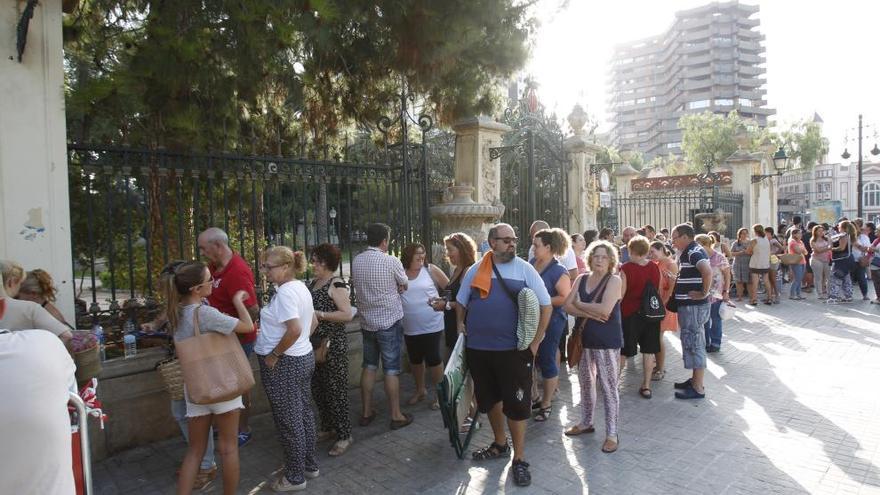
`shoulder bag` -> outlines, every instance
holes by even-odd
[[[582,317],[576,319],[576,324],[575,329],[568,341],[566,349],[567,353],[567,361],[569,367],[574,367],[578,365],[581,359],[583,352],[583,343],[582,334],[587,322],[588,318]],[[600,302],[607,282],[610,277],[610,273],[604,276],[597,287],[597,302]],[[580,284],[578,297],[580,298],[580,289],[585,287],[588,277],[583,277]]]
[[[675,280],[672,285],[672,292],[670,296],[668,301],[666,302],[665,307],[667,311],[673,313],[677,313],[678,305],[678,301],[676,297],[675,288],[676,290],[677,281],[680,275],[680,271],[676,276]]]
[[[535,293],[532,289],[525,287],[515,294],[509,289],[494,263],[492,267],[497,279],[504,290],[511,299],[518,312],[517,331],[517,350],[524,350],[530,346],[536,335],[540,316],[540,307]]]
[[[235,335],[215,332],[200,332],[198,315],[201,305],[194,310],[193,324],[194,336],[175,343],[176,352],[179,360],[188,399],[193,404],[212,404],[234,399],[251,389],[255,383],[251,367],[238,340]]]

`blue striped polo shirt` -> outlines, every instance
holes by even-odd
[[[698,291],[702,292],[704,289],[702,280],[702,276],[697,268],[698,263],[702,262],[709,263],[709,259],[707,254],[703,248],[693,240],[682,252],[679,258],[680,272],[674,289],[675,297],[679,305],[696,305],[708,303],[708,298],[697,300],[690,299],[688,295],[689,291]]]

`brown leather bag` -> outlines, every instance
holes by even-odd
[[[325,337],[320,340],[318,346],[313,349],[314,355],[314,359],[317,364],[322,364],[326,362],[328,357],[330,341],[329,337]]]
[[[238,340],[235,335],[208,331],[204,333],[200,332],[198,315],[200,306],[194,310],[194,336],[174,343],[182,372],[188,400],[194,404],[213,404],[233,399],[248,391],[254,386],[255,382],[250,364]]]
[[[580,324],[576,326],[574,331],[569,338],[567,344],[567,354],[568,366],[572,368],[578,366],[583,353],[583,344],[581,335],[587,320],[587,318],[580,318]]]

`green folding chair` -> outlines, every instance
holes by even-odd
[[[471,422],[471,426],[465,434],[460,433],[462,424],[467,417],[473,400],[474,391],[473,382],[469,375],[465,358],[465,336],[460,334],[444,372],[443,380],[437,387],[441,414],[449,435],[450,441],[459,459],[463,459],[474,432],[478,429],[478,413],[475,412]]]

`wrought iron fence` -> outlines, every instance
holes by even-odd
[[[741,193],[707,188],[708,189],[644,193],[636,193],[624,198],[619,197],[613,198],[611,209],[603,209],[602,227],[610,227],[618,231],[627,226],[639,227],[649,224],[658,229],[671,228],[681,223],[692,222],[698,227],[697,214],[720,212],[724,214],[724,228],[721,234],[728,238],[735,239],[736,232],[742,225],[743,197]]]
[[[155,308],[157,273],[169,260],[199,258],[196,236],[207,227],[220,227],[228,233],[231,247],[252,264],[261,301],[268,292],[257,267],[260,252],[270,245],[284,245],[303,251],[325,242],[336,244],[344,251],[339,274],[350,277],[350,262],[366,245],[366,225],[381,221],[392,227],[391,251],[396,254],[408,243],[432,239],[434,226],[427,212],[430,198],[449,183],[442,175],[451,172],[451,153],[444,146],[454,144],[442,131],[429,136],[430,125],[421,126],[422,142],[407,142],[371,149],[372,161],[351,162],[316,159],[185,153],[157,150],[75,145],[68,146],[73,256],[78,283],[78,320],[80,327],[101,317],[122,323],[127,318],[119,315],[132,305]],[[366,155],[350,146],[349,155],[362,158]],[[427,171],[430,163],[435,170],[430,177]],[[373,144],[368,139],[363,149]]]

